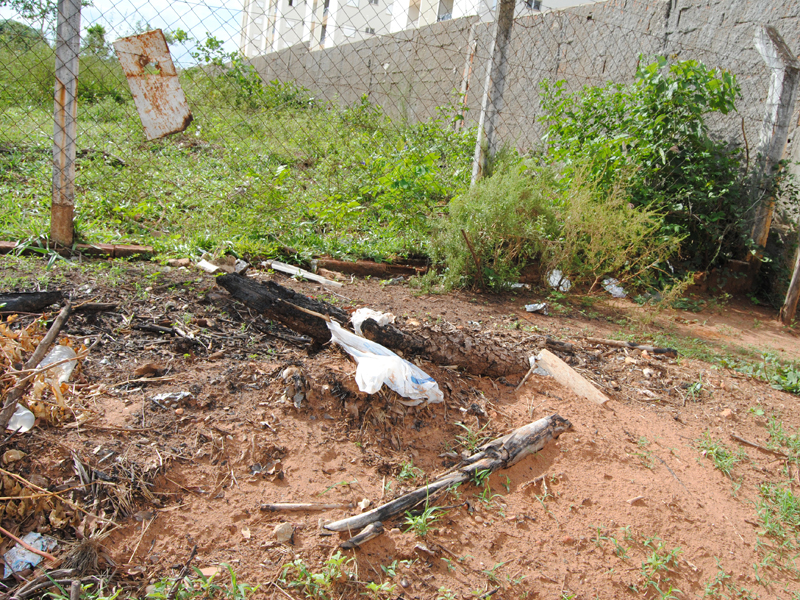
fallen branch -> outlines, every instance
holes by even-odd
[[[375,522],[384,522],[426,501],[435,493],[476,477],[479,472],[483,478],[488,473],[509,467],[528,455],[539,451],[549,442],[571,427],[570,422],[556,414],[549,416],[519,428],[506,435],[491,441],[480,447],[478,452],[463,461],[457,469],[440,477],[429,484],[367,512],[324,525],[325,529],[336,532],[359,530]]]
[[[503,376],[522,375],[527,369],[527,362],[523,354],[514,351],[472,336],[462,330],[445,333],[426,328],[423,336],[404,332],[391,325],[381,326],[371,319],[367,319],[362,325],[362,331],[365,337],[404,355],[424,355],[438,365],[455,365],[472,374],[496,377]],[[234,297],[249,307],[303,335],[310,337],[318,348],[332,339],[325,321],[330,318],[344,324],[351,318],[347,312],[328,303],[310,298],[270,281],[263,284],[242,276],[231,274],[217,277],[216,282]]]
[[[359,534],[340,544],[340,548],[347,550],[355,548],[380,535],[384,532],[383,524],[379,521],[370,524],[362,530]]]
[[[36,368],[42,360],[54,342],[71,313],[72,309],[71,303],[68,301],[53,322],[47,333],[23,367],[24,370],[31,370]],[[3,405],[2,411],[0,411],[0,431],[5,431],[10,420],[16,409],[18,401],[24,393],[30,379],[26,378],[9,391]]]
[[[260,283],[252,279],[236,274],[227,274],[216,278],[216,283],[225,289],[235,298],[261,314],[280,322],[294,331],[311,338],[316,346],[320,346],[330,341],[331,335],[324,321],[318,318],[310,318],[307,313],[298,309],[298,307],[328,316],[342,323],[349,321],[349,313],[327,303],[312,299],[270,281]]]
[[[596,388],[586,379],[565,362],[544,348],[537,357],[537,364],[539,364],[560,384],[568,388],[578,395],[590,400],[598,405],[602,406],[610,399]]]
[[[730,438],[743,444],[757,449],[763,452],[771,454],[783,458],[789,458],[786,454],[779,451],[773,450],[753,442],[747,440],[734,434],[730,434]]]
[[[636,349],[648,352],[652,354],[660,354],[673,357],[677,357],[678,353],[677,349],[656,347],[651,345],[638,344],[633,342],[588,337],[585,338],[587,342],[595,344],[623,348]]]
[[[260,506],[260,510],[265,511],[319,511],[354,508],[352,503],[267,503]]]
[[[365,337],[397,352],[401,352],[405,355],[421,355],[429,357],[435,364],[456,366],[471,374],[493,377],[522,375],[527,371],[528,365],[524,354],[492,343],[485,338],[473,337],[469,333],[458,329],[445,334],[428,327],[418,334],[405,332],[390,324],[383,326],[379,325],[372,319],[368,319],[360,326]]]

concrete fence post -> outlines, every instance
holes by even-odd
[[[472,181],[473,185],[485,172],[488,160],[497,150],[496,132],[498,117],[503,107],[503,96],[506,80],[510,39],[514,18],[515,0],[499,0],[496,11],[491,48],[488,60],[473,164]]]
[[[53,158],[53,179],[50,236],[51,242],[68,247],[72,246],[74,235],[73,221],[74,205],[74,191],[77,124],[77,82],[79,65],[81,0],[58,0],[58,6],[55,75],[54,115]]]
[[[758,249],[755,256],[751,255],[749,259],[760,258],[767,241],[772,221],[775,204],[773,185],[775,172],[783,156],[787,143],[791,119],[800,80],[800,63],[792,53],[779,33],[773,26],[759,26],[756,30],[754,42],[756,48],[771,71],[770,85],[757,153],[757,160],[751,186],[751,198],[757,203],[752,236]]]

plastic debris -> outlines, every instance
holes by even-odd
[[[29,431],[33,428],[35,421],[35,416],[31,411],[21,405],[18,404],[7,426],[7,430],[19,433],[24,433]]]
[[[538,313],[542,314],[546,316],[549,315],[547,308],[547,303],[536,303],[525,305],[526,311],[532,313]]]
[[[562,271],[555,269],[550,272],[547,278],[550,286],[560,292],[568,292],[571,288],[571,281],[563,275]]]
[[[602,283],[602,287],[610,294],[615,298],[626,298],[627,296],[626,291],[618,284],[620,283],[617,279],[613,278],[605,278]]]
[[[291,400],[296,408],[300,409],[306,396],[307,383],[302,371],[299,367],[291,365],[282,371],[281,376],[286,385],[284,392],[284,399]]]
[[[533,374],[550,377],[551,375],[550,373],[540,366],[537,365],[537,361],[536,356],[530,356],[529,361],[531,368],[530,374]]]
[[[52,368],[45,372],[45,378],[54,383],[60,384],[69,381],[72,373],[77,363],[77,356],[75,352],[71,347],[63,345],[58,345],[51,349],[38,366],[38,368],[43,368],[49,365],[68,359],[73,359]]]
[[[27,570],[25,569],[36,567],[44,558],[26,549],[17,543],[13,548],[4,554],[4,579],[10,577],[12,573]],[[50,537],[42,535],[36,532],[30,532],[21,538],[21,539],[30,546],[43,552],[47,552],[55,548],[57,544],[56,540]]]
[[[351,315],[351,321],[356,334],[363,337],[361,326],[366,319],[374,319],[381,327],[395,322],[395,316],[391,313],[382,313],[369,308],[359,308]]]
[[[332,341],[338,344],[357,361],[356,382],[360,391],[373,395],[385,384],[404,398],[410,398],[411,402],[400,401],[407,406],[416,406],[426,399],[432,403],[443,402],[443,394],[435,380],[417,367],[383,346],[349,332],[331,320],[327,325],[332,335]]]
[[[192,397],[191,393],[187,391],[181,391],[179,392],[170,392],[162,393],[152,397],[151,401],[165,409],[176,408],[184,399]]]

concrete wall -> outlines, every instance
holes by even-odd
[[[738,113],[714,119],[711,127],[717,135],[749,149],[754,156],[771,74],[753,46],[754,31],[759,24],[774,24],[795,53],[800,52],[800,3],[795,0],[606,0],[608,1],[517,18],[513,29],[504,107],[498,133],[502,141],[525,150],[539,142],[541,135],[539,85],[543,79],[566,79],[569,90],[607,81],[626,82],[633,80],[640,55],[667,54],[682,59],[694,58],[736,73],[744,97],[737,103]],[[366,94],[395,118],[417,121],[435,117],[437,107],[455,102],[454,91],[466,91],[467,123],[475,123],[479,116],[493,23],[480,23],[476,17],[467,17],[312,52],[304,44],[251,60],[265,79],[293,80],[323,98],[349,104]],[[800,107],[795,107],[787,156],[800,161],[800,140],[795,140]]]

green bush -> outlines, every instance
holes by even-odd
[[[713,113],[727,114],[735,109],[735,101],[740,95],[735,76],[727,71],[710,69],[695,60],[677,61],[668,66],[664,56],[638,69],[635,82],[629,85],[610,84],[600,87],[586,87],[576,93],[567,93],[564,81],[542,84],[546,123],[547,160],[562,164],[567,181],[588,164],[587,180],[608,192],[621,180],[626,184],[632,204],[663,215],[660,235],[682,240],[680,254],[686,268],[703,270],[743,253],[748,242],[745,208],[745,193],[740,151],[710,137],[705,117]]]
[[[633,206],[624,184],[617,182],[607,191],[594,185],[582,169],[576,170],[571,180],[566,180],[550,167],[534,167],[519,161],[497,170],[493,176],[481,180],[462,196],[451,202],[449,217],[441,221],[435,249],[438,260],[444,267],[442,282],[446,288],[480,285],[500,291],[518,280],[521,271],[527,264],[538,263],[543,274],[557,268],[575,283],[585,283],[594,288],[603,276],[612,276],[622,281],[636,280],[649,271],[666,268],[666,261],[678,248],[681,238],[662,234],[661,214],[651,209]]]
[[[445,267],[442,281],[446,287],[451,288],[483,283],[488,288],[498,290],[517,280],[521,269],[529,262],[541,257],[550,239],[556,236],[558,229],[555,219],[554,206],[559,203],[558,188],[553,170],[543,170],[532,177],[524,165],[518,162],[480,181],[461,196],[454,199],[449,205],[449,217],[441,221],[438,237],[434,250],[437,258]],[[476,254],[473,258],[467,240]]]
[[[561,229],[559,238],[549,244],[547,260],[549,268],[557,268],[574,281],[591,283],[591,289],[595,289],[603,277],[612,276],[622,282],[647,279],[651,273],[666,270],[668,258],[677,251],[682,240],[680,234],[664,233],[662,229],[662,214],[647,207],[637,207],[632,203],[627,188],[618,180],[606,191],[586,179],[583,171],[577,171],[564,198],[563,205],[556,211]]]

